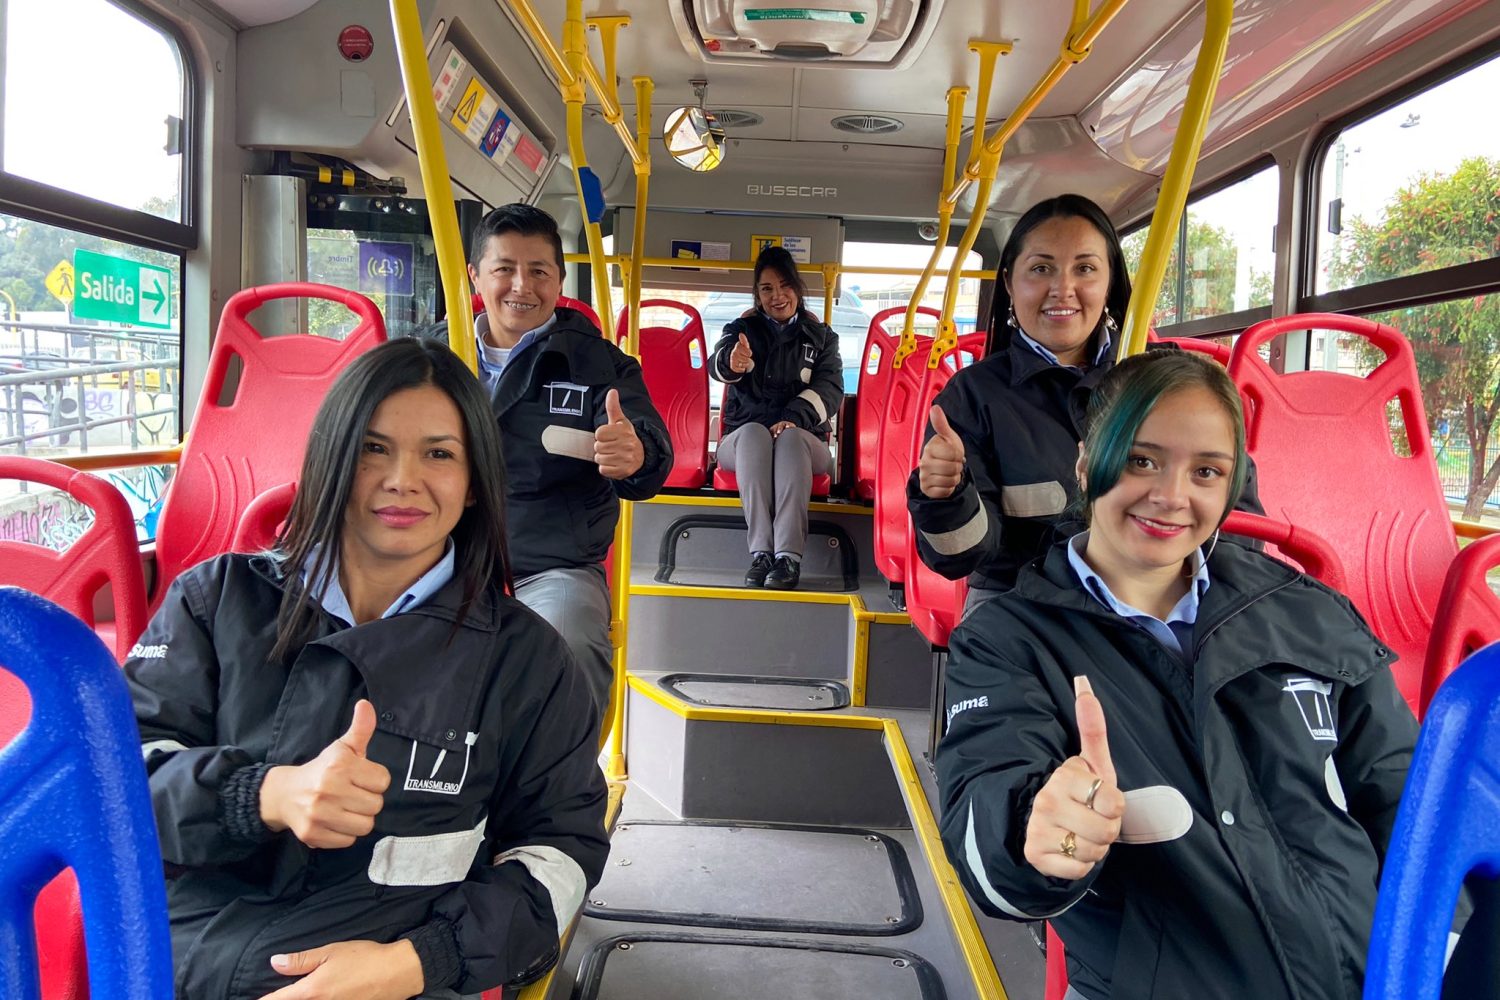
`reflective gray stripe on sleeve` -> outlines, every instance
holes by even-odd
[[[1008,915],[1022,920],[1039,920],[1050,919],[1067,911],[1082,897],[1083,892],[1055,912],[1034,914],[1024,912],[1007,901],[989,881],[985,872],[977,841],[972,800],[969,805],[968,818],[964,844],[965,861],[976,883],[989,901]]]
[[[142,745],[141,750],[143,759],[148,758],[152,752],[159,752],[168,753],[188,749],[188,747],[177,740],[163,739],[149,742]]]
[[[485,820],[481,821],[474,829],[431,835],[406,837],[386,836],[376,842],[367,871],[369,879],[376,884],[391,886],[434,886],[456,883],[464,880],[482,843]]]
[[[582,905],[586,889],[586,878],[581,868],[571,857],[554,847],[542,845],[526,845],[503,852],[494,859],[495,865],[511,861],[522,863],[534,879],[542,885],[550,897],[559,935],[563,933]]]
[[[987,530],[986,511],[982,504],[973,517],[959,528],[947,532],[931,533],[922,530],[921,534],[935,551],[944,556],[954,556],[967,551],[982,543]]]
[[[807,401],[811,404],[818,418],[820,424],[828,419],[828,413],[825,405],[821,397],[815,389],[806,389],[798,394],[798,397]]]

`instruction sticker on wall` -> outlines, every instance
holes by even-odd
[[[797,264],[809,264],[811,259],[811,238],[807,236],[751,235],[752,258],[758,256],[765,248],[773,246],[785,248]]]
[[[456,52],[452,52],[440,70],[434,84],[433,93],[436,104],[439,109],[443,108],[451,95],[464,71],[467,67],[467,62]]]
[[[671,245],[671,255],[673,259],[713,261],[714,260],[730,260],[732,245],[727,242],[672,240]],[[725,268],[696,268],[680,267],[675,270],[698,270],[724,272]]]

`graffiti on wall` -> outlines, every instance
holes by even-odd
[[[25,494],[10,497],[0,502],[0,540],[18,541],[47,547],[59,551],[67,548],[79,539],[93,523],[93,512],[67,495],[59,493]]]

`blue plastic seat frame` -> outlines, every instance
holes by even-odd
[[[38,997],[38,967],[32,913],[38,891],[65,866],[76,870],[82,903],[91,996],[124,1000],[171,1000],[172,967],[163,872],[136,723],[122,672],[110,652],[85,624],[39,596],[13,587],[0,587],[0,663],[24,683],[31,699],[31,719],[15,739],[0,750],[0,996],[12,1000]]]
[[[1386,859],[1375,914],[1363,997],[1367,1000],[1437,1000],[1441,991],[1450,926],[1463,880],[1471,874],[1493,880],[1500,876],[1500,643],[1494,643],[1469,656],[1440,687],[1424,719]]]

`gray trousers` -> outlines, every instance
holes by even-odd
[[[601,717],[609,710],[611,686],[614,680],[613,653],[608,631],[611,618],[610,598],[602,565],[549,569],[517,580],[515,597],[549,623],[563,638],[584,675]]]
[[[808,527],[808,506],[813,475],[832,473],[832,457],[827,444],[810,432],[792,427],[773,439],[767,426],[752,422],[738,428],[720,442],[717,453],[718,465],[736,474],[747,525],[750,552],[790,553],[800,560],[804,552]]]

